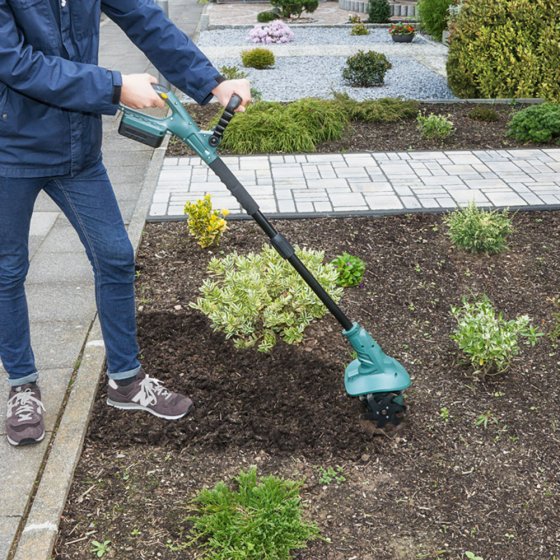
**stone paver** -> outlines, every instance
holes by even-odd
[[[339,154],[316,154],[292,156],[248,156],[223,158],[234,173],[264,210],[275,215],[316,212],[332,213],[359,210],[376,212],[400,210],[404,212],[421,208],[453,208],[466,205],[472,201],[483,206],[520,208],[529,206],[560,205],[560,166],[554,167],[560,158],[558,149],[526,150],[484,151]],[[234,215],[240,212],[239,204],[199,159],[172,157],[164,161],[150,211],[150,218],[182,217],[184,202],[196,200],[208,192],[213,196],[215,207],[226,208]],[[270,171],[270,181],[265,188],[260,183],[256,173]]]

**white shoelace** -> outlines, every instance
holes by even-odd
[[[41,401],[35,397],[30,389],[26,389],[25,391],[19,392],[9,399],[7,407],[7,414],[8,418],[15,414],[20,422],[28,420],[32,420],[32,415],[36,407],[38,413],[41,409],[45,412],[45,408]]]
[[[132,400],[139,403],[143,406],[155,405],[157,402],[157,397],[160,395],[166,399],[167,399],[172,395],[166,388],[162,386],[162,382],[156,378],[152,378],[146,375],[140,383],[140,391]]]

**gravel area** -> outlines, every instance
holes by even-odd
[[[312,56],[310,57],[277,57],[274,68],[267,70],[257,70],[250,68],[243,68],[239,58],[214,59],[213,63],[219,68],[224,65],[231,66],[235,65],[247,73],[253,87],[260,91],[264,100],[275,101],[291,101],[306,97],[333,98],[333,92],[347,92],[353,99],[360,100],[388,97],[397,97],[415,99],[448,99],[453,97],[447,86],[446,79],[415,61],[404,57],[388,56],[393,66],[386,74],[384,87],[358,88],[347,86],[341,76],[346,61],[345,57]]]
[[[294,45],[318,45],[322,44],[355,45],[363,46],[365,48],[371,47],[373,43],[393,43],[391,38],[386,28],[371,28],[369,35],[359,36],[350,35],[350,27],[328,27],[328,28],[292,25],[290,28],[294,34],[294,40],[289,44]],[[267,46],[253,44],[248,38],[249,32],[253,27],[238,28],[203,31],[197,44],[202,47],[217,46],[232,46],[247,45],[248,48],[252,46]],[[414,39],[414,44],[428,44],[427,40],[418,34]]]
[[[452,99],[453,95],[448,88],[446,78],[436,71],[444,67],[446,50],[440,45],[435,45],[418,34],[411,45],[394,44],[385,28],[372,28],[368,36],[350,36],[350,27],[304,27],[292,26],[295,36],[294,41],[286,45],[259,45],[248,41],[248,33],[252,27],[212,30],[201,32],[198,44],[206,53],[216,67],[235,66],[247,73],[252,85],[260,92],[265,100],[278,101],[290,101],[305,97],[332,98],[334,92],[345,92],[357,100],[387,97],[398,97],[422,100],[429,99]],[[341,75],[348,55],[361,50],[375,50],[377,44],[377,50],[386,54],[394,67],[386,73],[385,86],[373,88],[355,88],[347,86]],[[276,54],[275,68],[268,70],[257,70],[243,67],[239,54],[242,50],[262,46],[272,48]]]

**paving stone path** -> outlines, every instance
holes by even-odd
[[[276,216],[314,213],[341,214],[357,212],[375,213],[449,209],[465,205],[472,201],[484,207],[523,207],[560,205],[560,149],[526,149],[522,150],[338,154],[281,155],[230,157],[222,158],[259,204],[263,212]],[[234,215],[242,213],[240,206],[210,169],[198,157],[165,158],[150,210],[150,220],[182,217],[185,203],[200,198],[207,192],[212,195],[215,207],[226,208]]]

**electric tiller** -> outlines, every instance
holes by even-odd
[[[374,422],[379,429],[401,424],[406,408],[402,393],[412,382],[404,367],[395,359],[386,355],[368,332],[356,322],[351,322],[296,255],[293,247],[283,235],[277,232],[260,210],[256,202],[219,157],[216,149],[220,143],[225,129],[233,117],[235,110],[242,101],[237,95],[233,95],[214,131],[201,131],[172,91],[160,85],[154,85],[155,90],[172,110],[167,118],[158,118],[121,106],[123,114],[119,129],[120,134],[153,147],[159,147],[167,133],[172,133],[193,149],[214,172],[244,209],[257,223],[267,235],[272,245],[284,259],[288,261],[343,327],[342,332],[358,355],[345,369],[345,387],[348,394],[360,398],[368,408],[366,418]]]

